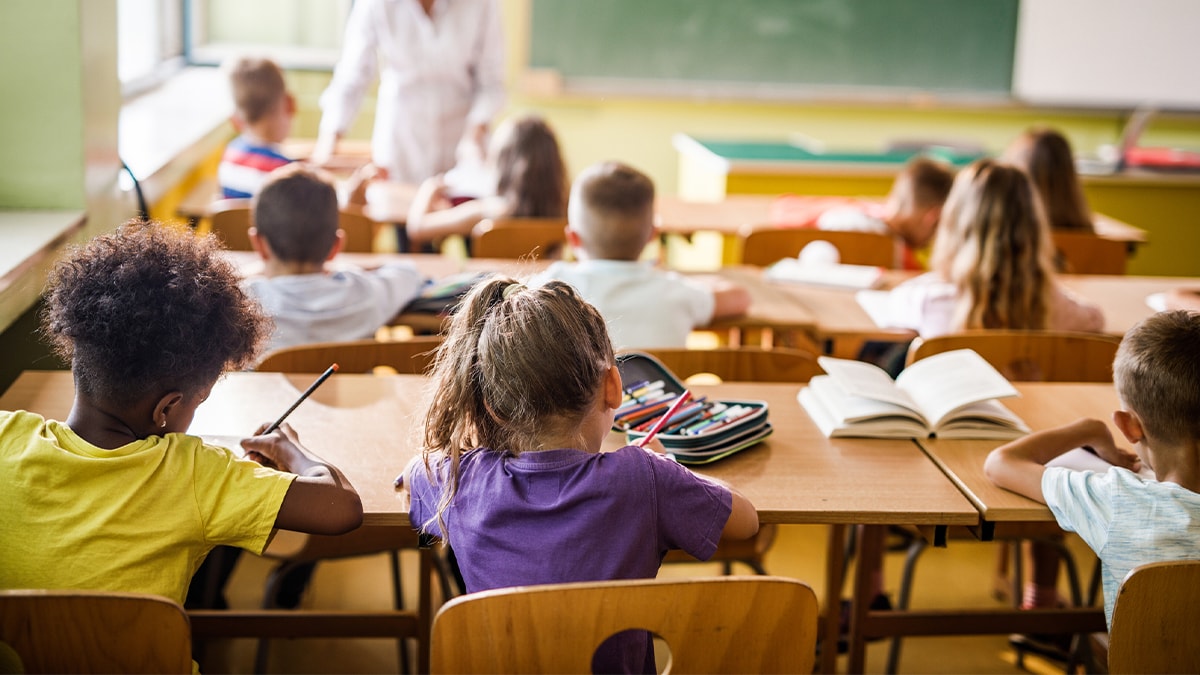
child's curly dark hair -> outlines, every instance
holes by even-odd
[[[163,225],[131,221],[111,233],[102,235],[75,249],[57,264],[49,279],[42,316],[42,330],[56,352],[71,363],[79,389],[92,397],[130,405],[146,395],[178,390],[191,395],[211,385],[223,372],[252,364],[270,330],[270,322],[257,303],[241,291],[239,274],[232,264],[221,257],[219,241]]]

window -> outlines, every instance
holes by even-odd
[[[188,8],[189,61],[196,64],[217,65],[236,55],[249,52],[272,57],[285,68],[326,70],[332,69],[340,54],[345,23],[352,0],[189,0]]]
[[[183,0],[117,0],[118,73],[124,96],[130,96],[155,86],[183,66]]]

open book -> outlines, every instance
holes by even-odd
[[[853,360],[819,357],[818,361],[828,375],[814,377],[798,396],[800,403],[824,434],[833,437],[920,438],[930,437],[968,439],[1013,439],[1030,432],[1025,423],[995,399],[1018,396],[1017,390],[994,368],[974,351],[963,349],[938,354],[921,360],[908,367],[894,380],[882,369],[872,364]]]

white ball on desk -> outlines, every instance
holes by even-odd
[[[827,266],[839,264],[840,260],[840,254],[837,248],[829,242],[824,240],[817,240],[810,243],[802,249],[798,256],[799,261],[804,265],[819,266]]]

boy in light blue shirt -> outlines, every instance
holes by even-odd
[[[1121,583],[1133,568],[1152,562],[1200,558],[1200,360],[1196,357],[1200,338],[1200,312],[1179,311],[1159,312],[1135,326],[1123,339],[1113,366],[1115,384],[1122,408],[1113,413],[1113,422],[1137,453],[1117,446],[1105,422],[1088,418],[1030,435],[994,450],[986,460],[985,471],[995,484],[1047,504],[1064,530],[1077,532],[1101,559],[1106,621],[1111,627],[1113,606]],[[1044,466],[1049,461],[1076,447],[1088,448],[1115,466],[1105,473]],[[1155,472],[1156,480],[1148,480],[1135,474],[1143,463]]]

